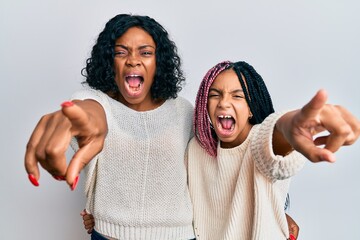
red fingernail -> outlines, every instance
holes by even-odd
[[[292,234],[290,234],[289,239],[292,240],[296,240],[295,236]]]
[[[79,177],[78,175],[74,180],[74,181],[71,187],[71,190],[74,191],[78,183]]]
[[[62,103],[61,106],[62,107],[70,107],[74,105],[74,103],[70,101],[66,101]]]
[[[53,174],[53,178],[59,181],[65,181],[66,180],[64,176],[54,176]]]
[[[38,185],[39,187],[39,184],[37,180],[32,174],[28,174],[28,177],[30,181],[33,185],[37,187]]]

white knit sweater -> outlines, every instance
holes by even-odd
[[[87,176],[85,190],[87,197],[87,210],[95,216],[95,229],[102,234],[116,239],[137,240],[162,240],[189,239],[194,238],[192,207],[187,184],[187,177],[184,156],[188,142],[192,135],[192,121],[193,107],[186,99],[179,97],[174,100],[168,100],[155,110],[141,112],[135,111],[112,99],[99,90],[85,89],[74,94],[72,99],[92,99],[100,103],[105,110],[108,127],[108,132],[103,150],[86,167]]]
[[[262,124],[253,126],[247,139],[239,146],[229,149],[225,149],[218,146],[217,153],[217,158],[209,156],[194,138],[189,144],[188,161],[189,187],[194,209],[194,226],[197,240],[277,240],[286,239],[289,234],[284,210],[284,206],[289,184],[289,178],[302,168],[306,158],[294,151],[286,157],[275,156],[272,150],[272,135],[275,123],[280,116],[272,113]]]

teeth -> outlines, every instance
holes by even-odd
[[[223,116],[225,115],[220,115],[217,117],[222,118],[232,118],[232,116],[228,115]]]
[[[140,75],[129,75],[126,77],[140,77]]]

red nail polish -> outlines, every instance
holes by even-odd
[[[296,240],[295,236],[292,234],[290,234],[289,239],[292,240]]]
[[[74,181],[71,187],[71,190],[74,191],[78,183],[79,177],[78,175],[74,180]]]
[[[62,107],[70,107],[74,105],[74,103],[70,101],[66,101],[62,103],[61,106]]]
[[[65,181],[66,180],[64,176],[54,176],[53,174],[53,178],[59,181]]]
[[[31,174],[28,174],[28,177],[30,181],[33,185],[37,187],[38,185],[39,187],[39,184],[35,177]]]

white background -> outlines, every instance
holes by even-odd
[[[187,78],[187,84],[181,94],[194,103],[195,95],[201,79],[209,68],[223,60],[245,60],[255,67],[265,80],[271,93],[276,110],[280,111],[300,107],[311,98],[320,87],[329,91],[329,102],[344,105],[359,118],[360,114],[359,78],[360,32],[360,2],[355,0],[298,0],[249,1],[239,0],[204,1],[186,0],[178,1],[164,0],[150,1],[110,0],[104,1],[0,0],[0,31],[1,129],[0,208],[0,239],[69,240],[89,239],[83,227],[79,212],[84,208],[83,183],[84,175],[81,175],[80,184],[73,193],[65,183],[55,181],[46,171],[41,171],[40,187],[34,188],[28,180],[24,167],[24,155],[26,143],[37,122],[43,114],[59,109],[60,103],[69,98],[74,91],[81,87],[80,83],[83,79],[80,74],[96,38],[108,20],[119,13],[131,13],[151,16],[163,25],[177,44]],[[358,186],[360,179],[360,142],[342,149],[337,153],[338,162],[331,164],[324,163],[318,164],[307,163],[304,169],[292,180],[290,214],[300,225],[300,239],[360,239],[360,190]]]

